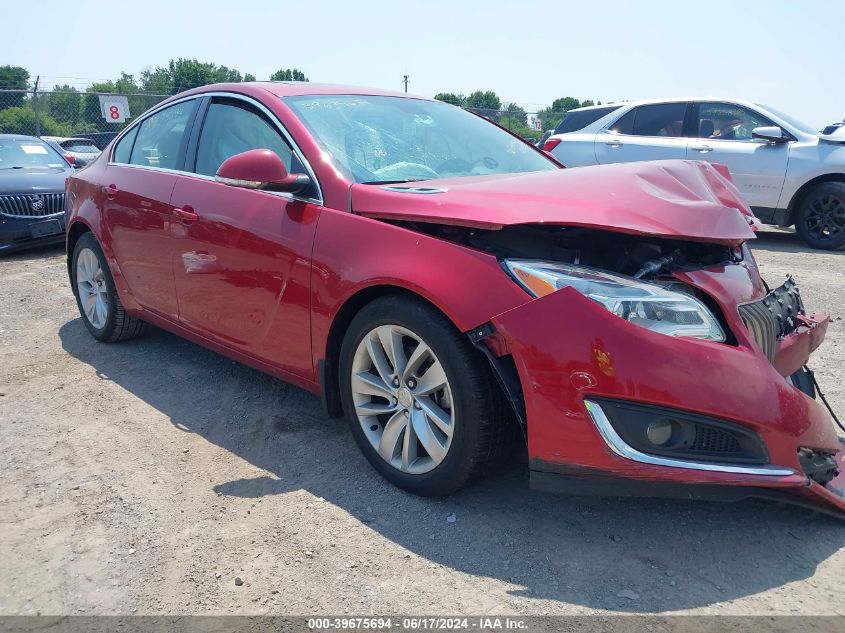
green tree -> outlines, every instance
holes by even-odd
[[[525,110],[516,103],[509,103],[502,109],[501,122],[511,129],[514,129],[510,126],[521,127],[527,127],[527,114]]]
[[[46,113],[57,121],[75,126],[80,120],[82,115],[82,95],[75,87],[68,85],[59,85],[54,87],[52,92],[39,97],[40,103],[43,104],[39,110]]]
[[[243,79],[244,82],[255,82],[256,80],[256,76],[250,73],[245,73]]]
[[[297,81],[308,82],[309,80],[301,70],[295,68],[291,69],[279,69],[270,76],[270,81]]]
[[[3,109],[0,113],[0,134],[10,133],[28,135],[33,135],[37,133],[34,110],[27,106],[19,106]],[[70,127],[57,121],[47,114],[42,112],[40,116],[40,131],[42,135],[66,136],[70,134]]]
[[[568,96],[566,97],[562,97],[554,100],[551,106],[551,109],[556,112],[566,112],[579,107],[583,104],[576,98]]]
[[[448,103],[458,106],[463,106],[467,98],[462,95],[451,93],[439,93],[434,96],[434,99]]]
[[[26,91],[28,88],[29,73],[25,68],[14,66],[6,65],[0,67],[0,90],[15,90]],[[22,92],[20,93],[6,93],[0,103],[0,107],[19,107],[23,105],[26,95]]]
[[[463,106],[493,120],[498,120],[499,112],[501,108],[501,102],[497,94],[492,91],[484,91],[478,90],[467,96]]]

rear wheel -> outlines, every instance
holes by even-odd
[[[845,246],[845,183],[835,182],[828,182],[817,185],[807,193],[801,203],[796,220],[796,229],[800,236],[813,248],[828,250],[837,250]]]
[[[400,296],[392,296],[376,300],[361,310],[350,325],[342,346],[339,378],[345,414],[356,442],[377,471],[394,484],[413,493],[431,496],[446,495],[462,487],[489,465],[509,453],[515,425],[507,415],[507,408],[492,381],[489,369],[469,343],[440,312],[425,303]]]
[[[135,338],[145,331],[147,324],[139,319],[128,315],[125,311],[118,295],[104,255],[97,241],[91,233],[85,233],[77,242],[75,246],[71,266],[73,290],[83,322],[90,333],[98,340],[105,342],[115,342]]]

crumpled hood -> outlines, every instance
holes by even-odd
[[[725,168],[698,161],[668,160],[596,166],[547,172],[442,179],[393,185],[352,185],[351,209],[358,214],[374,218],[446,224],[495,230],[507,225],[544,223],[551,225],[587,227],[627,233],[735,244],[754,238],[754,216],[731,181]]]

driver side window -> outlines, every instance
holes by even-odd
[[[198,143],[195,168],[196,173],[213,177],[222,163],[227,159],[237,154],[255,149],[270,149],[282,159],[289,173],[305,173],[304,168],[287,143],[271,123],[262,115],[248,106],[236,100],[215,100],[211,104],[206,115]]]
[[[712,102],[714,103],[701,103],[699,107],[698,128],[698,138],[717,140],[727,140],[748,141],[753,140],[752,131],[755,127],[772,126],[776,125],[767,118],[745,107],[733,104]]]

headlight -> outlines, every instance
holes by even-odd
[[[540,297],[565,287],[571,287],[622,319],[650,330],[671,336],[692,337],[721,342],[725,340],[725,335],[719,323],[706,306],[693,296],[685,293],[672,291],[662,286],[594,269],[553,262],[526,260],[505,260],[505,265],[515,279],[533,296]]]

